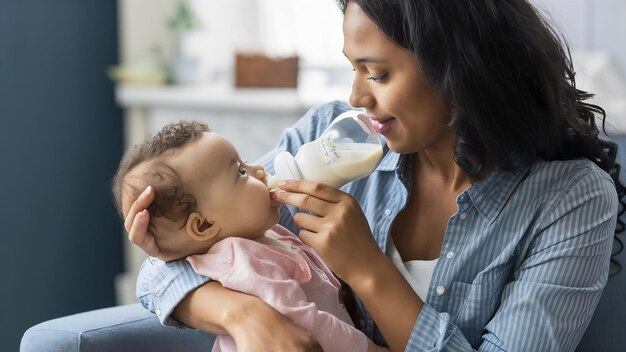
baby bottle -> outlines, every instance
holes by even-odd
[[[267,183],[270,190],[277,188],[278,181],[289,179],[302,179],[311,180],[338,188],[354,180],[367,176],[376,168],[382,157],[382,148],[380,136],[374,128],[369,118],[360,111],[351,110],[339,115],[322,134],[318,139],[302,145],[294,157],[288,152],[282,152],[276,156],[274,161],[275,175],[270,177]]]

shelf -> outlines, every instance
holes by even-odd
[[[188,109],[209,109],[213,111],[269,112],[290,113],[302,113],[312,106],[339,99],[347,100],[349,95],[350,87],[330,87],[302,89],[274,88],[253,88],[237,89],[225,84],[218,84],[205,83],[196,85],[174,86],[146,86],[118,85],[116,92],[117,102],[124,107],[142,107]]]

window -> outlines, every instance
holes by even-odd
[[[350,67],[342,51],[343,44],[342,23],[342,14],[334,0],[259,0],[259,15],[260,41],[268,54],[285,55],[297,53],[300,57],[303,67]]]

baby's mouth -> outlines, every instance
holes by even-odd
[[[279,206],[283,204],[274,199],[275,193],[279,190],[270,190],[269,192],[270,202],[270,206],[274,208],[280,207]]]

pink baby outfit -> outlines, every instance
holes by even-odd
[[[213,245],[207,254],[186,257],[196,272],[220,282],[224,287],[259,297],[267,303],[292,320],[295,324],[311,333],[325,351],[367,351],[367,337],[355,327],[339,298],[339,282],[315,251],[304,244],[289,231],[280,225],[276,225],[264,234],[287,244],[290,249],[260,243],[252,240],[234,237],[224,239]],[[236,351],[235,341],[229,335],[219,335],[213,347],[213,351]]]

